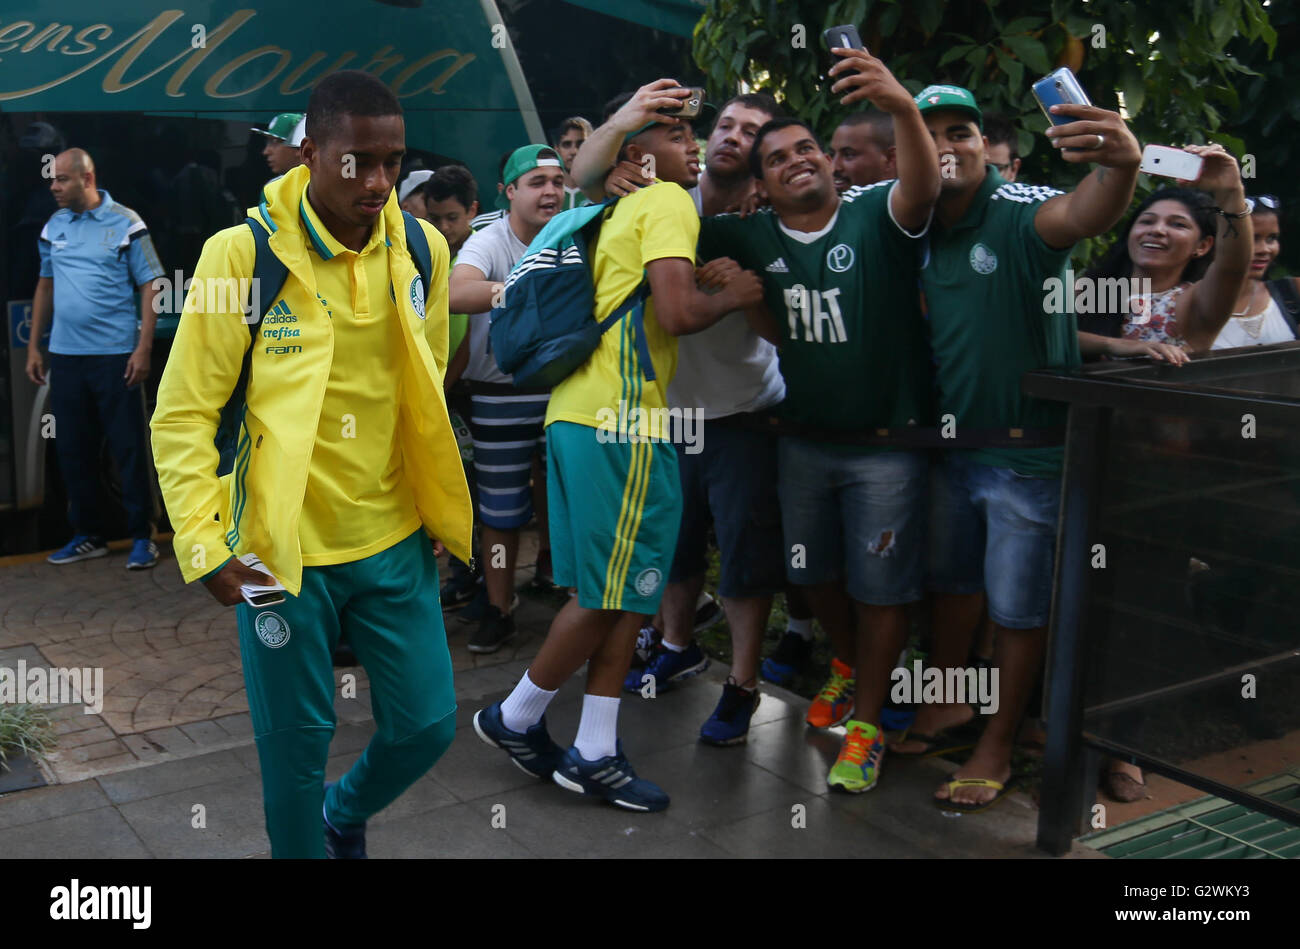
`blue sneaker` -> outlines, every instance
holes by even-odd
[[[708,668],[710,662],[696,642],[692,642],[683,652],[674,652],[662,643],[656,644],[644,669],[630,670],[625,680],[624,689],[628,692],[640,692],[645,682],[644,676],[653,676],[656,694],[668,691],[677,683],[699,674]]]
[[[324,828],[326,857],[330,859],[367,859],[365,843],[365,824],[344,831],[335,828],[329,821],[323,804],[322,815]],[[327,795],[329,788],[338,782],[326,782],[325,789]]]
[[[48,557],[47,561],[52,564],[66,564],[106,556],[109,552],[109,548],[102,538],[91,535],[80,534],[75,536],[65,546]]]
[[[546,727],[545,716],[536,724],[523,733],[511,730],[504,725],[501,715],[501,703],[497,702],[475,713],[473,720],[474,730],[483,741],[508,753],[511,761],[523,771],[535,777],[548,778],[559,765],[563,751],[550,737]]]
[[[152,541],[145,539],[136,539],[134,543],[126,565],[127,570],[139,570],[153,568],[158,563],[158,548]]]
[[[795,633],[787,631],[783,635],[772,655],[762,662],[760,672],[763,679],[775,685],[786,686],[801,672],[808,666],[812,650],[812,642]]]
[[[670,800],[667,794],[651,782],[638,778],[623,753],[621,741],[616,743],[616,754],[593,761],[585,760],[573,746],[566,751],[553,774],[554,781],[565,789],[583,794],[599,796],[617,806],[630,810],[645,812],[662,811],[668,807]]]
[[[750,721],[760,702],[760,695],[757,689],[747,690],[740,688],[733,677],[729,677],[723,687],[723,695],[711,716],[700,729],[700,741],[711,745],[726,746],[744,743],[747,739]]]

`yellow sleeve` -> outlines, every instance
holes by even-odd
[[[424,231],[430,247],[432,268],[430,276],[430,285],[427,291],[424,327],[426,340],[434,357],[440,380],[445,377],[449,354],[449,287],[450,253],[445,239],[438,230],[426,222],[419,220],[420,226]]]
[[[231,555],[226,540],[226,491],[216,474],[219,458],[214,442],[221,412],[237,382],[251,337],[241,309],[254,268],[254,243],[246,224],[218,232],[204,243],[159,389],[151,425],[153,453],[160,486],[175,533],[174,550],[185,582],[192,582],[218,569]]]

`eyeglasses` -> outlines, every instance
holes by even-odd
[[[1253,213],[1257,206],[1275,212],[1280,212],[1280,199],[1273,195],[1260,195],[1246,198],[1249,209]]]

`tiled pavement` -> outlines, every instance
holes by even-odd
[[[698,728],[711,711],[726,670],[716,666],[705,675],[651,701],[630,696],[621,707],[620,732],[637,771],[663,785],[674,801],[663,814],[633,814],[585,799],[525,775],[476,737],[470,724],[474,710],[506,694],[539,646],[552,612],[545,602],[523,599],[515,651],[477,658],[463,649],[469,626],[450,620],[459,713],[457,739],[435,768],[371,823],[368,848],[375,857],[1032,856],[1037,809],[1021,794],[983,815],[947,818],[928,801],[950,763],[886,760],[882,783],[868,795],[830,795],[823,780],[839,746],[839,734],[811,732],[801,722],[806,702],[780,689],[767,689],[746,746],[718,750],[697,743]],[[202,589],[184,588],[172,563],[141,574],[127,574],[117,556],[59,569],[41,563],[0,567],[0,665],[21,658],[50,665],[101,665],[108,697],[101,716],[60,709],[60,749],[52,758],[54,785],[0,796],[0,854],[10,857],[265,857],[257,755],[250,733],[231,614],[212,603]],[[327,775],[336,778],[357,758],[373,730],[364,674],[357,670],[356,698],[337,698],[338,723]],[[574,735],[581,706],[581,680],[577,676],[563,687],[547,718],[562,744]],[[525,546],[520,562],[531,564],[531,547]]]

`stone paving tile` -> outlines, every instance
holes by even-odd
[[[105,807],[112,803],[94,780],[64,785],[53,785],[31,790],[0,795],[0,831],[8,827],[30,824],[82,811]],[[7,851],[7,839],[3,851]]]
[[[934,856],[934,852],[920,850],[906,840],[886,830],[870,827],[860,821],[846,820],[824,798],[810,797],[804,802],[803,827],[796,826],[796,816],[789,806],[779,807],[732,822],[704,829],[701,834],[733,856],[751,858],[892,858]]]
[[[257,776],[245,773],[222,781],[119,805],[118,809],[125,820],[158,858],[237,858],[267,848],[260,782]],[[195,827],[194,823],[199,816],[205,826]]]
[[[119,812],[114,807],[102,807],[38,822],[7,828],[4,832],[4,857],[12,859],[98,859],[147,858],[153,855]]]
[[[372,856],[390,858],[471,858],[481,859],[524,858],[536,856],[504,829],[493,829],[490,824],[490,814],[478,804],[455,804],[422,814],[377,824],[373,829],[367,829],[367,850]]]
[[[97,782],[115,805],[194,788],[251,773],[232,750],[190,758],[165,761],[151,766],[98,777]]]
[[[697,836],[675,818],[671,810],[653,814],[629,812],[598,800],[567,791],[551,782],[538,782],[524,788],[475,800],[472,804],[474,818],[490,829],[494,817],[499,821],[504,815],[506,831],[532,852],[554,857],[598,857],[643,856],[648,847],[672,846]]]

